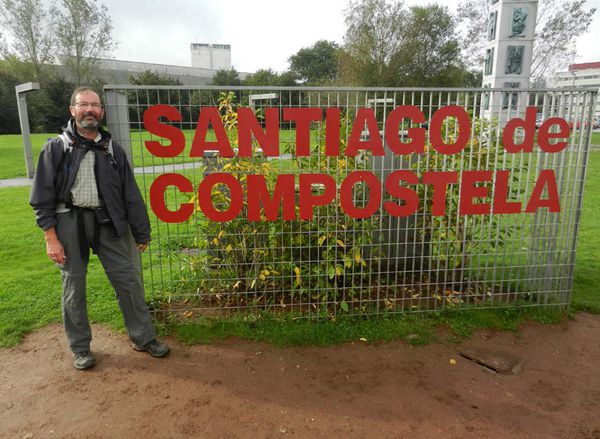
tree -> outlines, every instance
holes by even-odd
[[[217,70],[214,75],[212,79],[212,85],[223,86],[237,86],[241,85],[241,80],[238,73],[235,68],[232,67],[230,70],[224,69]]]
[[[189,120],[190,114],[189,104],[190,100],[189,94],[180,90],[164,90],[150,89],[132,90],[128,92],[128,99],[130,103],[136,103],[129,108],[129,117],[132,128],[139,127],[143,120],[143,112],[150,106],[159,103],[164,103],[177,106],[182,115],[184,120]],[[166,85],[179,86],[183,85],[180,80],[169,75],[150,70],[147,70],[129,77],[129,82],[134,85]]]
[[[269,68],[267,69],[260,69],[253,73],[248,75],[243,81],[243,85],[248,86],[275,86],[279,85],[280,80],[279,76],[276,72]]]
[[[59,132],[69,117],[68,109],[70,98],[74,85],[61,76],[59,70],[46,67],[42,74],[37,80],[40,85],[40,90],[27,95],[27,99],[30,127],[33,132]],[[33,69],[31,63],[23,61],[13,54],[0,61],[0,105],[0,132],[5,133],[9,132],[16,133],[20,132],[15,92],[15,86],[21,83],[31,81],[34,77]]]
[[[291,71],[285,71],[281,73],[278,73],[269,68],[267,69],[259,69],[254,73],[247,76],[243,82],[244,86],[256,87],[263,86],[297,86],[296,77]],[[297,99],[299,93],[296,91],[285,92],[279,93],[278,102],[281,108],[288,106],[293,99]],[[240,99],[240,103],[247,104],[247,95],[244,94]],[[273,103],[271,101],[269,105]]]
[[[406,20],[406,13],[402,2],[398,1],[390,3],[386,0],[363,0],[361,1],[351,1],[345,17],[347,29],[344,38],[344,52],[342,56],[342,74],[345,82],[365,86],[388,85],[390,78],[390,72],[387,67],[403,41],[403,35],[402,30]]]
[[[577,37],[587,32],[596,10],[595,8],[586,9],[586,0],[539,0],[537,17],[535,27],[535,36],[532,59],[531,72],[532,84],[541,84],[545,83],[544,77],[553,72],[564,68],[575,57],[576,53],[574,46]],[[486,22],[489,14],[489,5],[487,0],[467,0],[459,5],[458,14],[459,19],[466,29],[463,39],[463,52],[472,66],[481,66],[483,57],[483,48],[486,42],[485,37]]]
[[[460,44],[456,37],[455,22],[447,8],[435,4],[423,7],[411,7],[407,15],[405,27],[403,29],[403,39],[402,43],[392,57],[389,64],[395,78],[389,84],[395,86],[424,86],[433,87],[464,85],[466,74],[461,58]]]
[[[301,49],[289,58],[290,66],[290,70],[301,83],[308,85],[323,85],[330,84],[336,80],[338,75],[338,59],[339,47],[335,42],[331,42],[324,40],[319,40],[312,46]]]
[[[3,102],[0,106],[0,134],[15,134],[20,133],[20,127],[16,97],[15,92],[15,86],[19,84],[20,81],[6,68],[6,62],[0,60],[0,102]]]
[[[281,75],[269,68],[267,69],[259,69],[254,73],[247,76],[243,82],[243,85],[248,86],[296,86],[295,75],[289,71],[284,71]]]
[[[456,34],[456,22],[446,7],[435,5],[405,9],[401,2],[391,2],[387,0],[363,0],[358,3],[352,3],[346,17],[347,26],[344,49],[340,54],[341,75],[345,83],[366,86],[456,86],[471,85],[473,77],[464,67],[460,51],[460,44]]]
[[[489,14],[489,0],[465,0],[464,3],[460,3],[457,9],[457,19],[458,23],[462,24],[462,31],[460,39],[463,50],[462,50],[466,65],[471,69],[483,71],[484,53],[484,49],[487,43],[487,18]]]
[[[93,72],[98,63],[98,59],[109,56],[116,45],[112,37],[112,21],[107,8],[103,3],[97,4],[97,0],[61,0],[62,8],[52,8],[58,24],[53,30],[56,34],[58,49],[64,64],[71,72],[76,83],[90,82],[94,74]]]
[[[68,110],[69,105],[72,92],[74,88],[74,84],[59,74],[54,73],[46,76],[40,83],[41,91],[38,95],[41,102],[33,108],[39,115],[41,125],[41,131],[45,132],[56,133],[61,132],[67,120],[71,117]]]
[[[588,30],[593,18],[596,8],[585,11],[584,6],[587,0],[540,0],[540,8],[536,22],[536,36],[534,43],[531,72],[532,79],[545,77],[547,72],[551,73],[565,67],[569,61],[574,59],[576,52],[574,45],[576,38]]]
[[[44,64],[51,62],[54,58],[53,17],[45,6],[43,0],[0,0],[0,18],[3,28],[7,30],[12,37],[12,44],[6,44],[5,55],[10,54],[17,56],[23,61],[31,64],[36,81],[39,77]]]
[[[167,74],[162,74],[158,72],[150,70],[147,70],[129,77],[129,82],[134,85],[183,85],[180,80],[171,76]]]

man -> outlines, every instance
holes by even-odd
[[[92,335],[87,315],[86,294],[86,276],[90,250],[97,254],[115,291],[133,347],[137,351],[147,352],[154,357],[164,357],[169,351],[169,346],[157,340],[149,311],[146,305],[136,254],[131,238],[135,240],[137,251],[144,252],[150,241],[150,224],[146,208],[123,149],[111,140],[110,134],[99,126],[104,112],[99,94],[91,87],[78,87],[72,94],[69,110],[72,117],[62,135],[45,143],[39,159],[29,203],[35,210],[37,223],[44,233],[48,257],[59,267],[62,277],[62,314],[69,345],[74,357],[74,367],[81,370],[95,366],[95,359],[90,350]]]

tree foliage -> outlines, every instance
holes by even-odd
[[[243,82],[243,85],[248,86],[275,86],[279,85],[280,80],[279,76],[276,72],[269,68],[267,69],[260,69],[253,73],[248,75]]]
[[[30,63],[33,67],[37,79],[40,75],[44,64],[52,61],[54,57],[53,18],[41,0],[0,0],[0,21],[4,29],[8,30],[12,37],[12,43],[6,46],[7,53],[17,56],[24,61]]]
[[[532,83],[537,84],[544,83],[544,78],[557,70],[564,69],[568,63],[575,58],[576,52],[574,45],[577,38],[588,30],[594,16],[596,9],[586,7],[587,0],[539,0],[535,29],[535,36],[532,59],[531,71]],[[466,0],[459,5],[457,16],[466,29],[462,39],[463,53],[470,65],[480,67],[483,62],[483,49],[486,43],[485,36],[486,23],[489,13],[489,2],[485,0]]]
[[[94,70],[100,57],[108,57],[116,46],[111,34],[112,30],[111,18],[105,5],[95,0],[60,0],[57,4],[57,0],[0,0],[0,21],[6,33],[7,41],[3,42],[0,34],[0,50],[4,59],[15,57],[20,61],[32,66],[32,77],[28,80],[38,80],[47,74],[47,65],[58,60],[66,66],[77,84],[98,82]]]
[[[461,61],[460,45],[456,35],[454,20],[447,8],[436,5],[421,7],[411,7],[407,15],[406,25],[403,29],[404,38],[390,62],[391,71],[395,74],[395,82],[391,85],[400,86],[441,86],[464,85],[466,72]]]
[[[0,107],[0,134],[11,134],[20,132],[17,104],[15,93],[15,87],[20,82],[5,66],[6,63],[0,61],[0,101],[2,104]]]
[[[247,76],[243,82],[243,85],[248,86],[292,86],[296,85],[295,79],[295,75],[288,71],[286,71],[280,74],[269,68],[267,69],[259,69],[254,73]]]
[[[179,111],[182,113],[184,120],[190,120],[189,98],[189,94],[176,89],[141,89],[137,90],[130,90],[128,93],[128,101],[136,104],[129,107],[129,117],[132,128],[140,126],[143,122],[143,112],[150,106],[160,103],[164,103],[177,106]],[[147,70],[134,75],[129,76],[129,82],[134,85],[142,86],[147,85],[159,85],[178,86],[183,85],[180,80],[169,75],[150,70]]]
[[[134,85],[182,85],[182,82],[178,79],[171,76],[167,74],[162,74],[158,72],[151,70],[147,70],[142,72],[135,75],[131,75],[129,78],[129,82]]]
[[[236,69],[232,67],[231,69],[221,69],[216,72],[215,73],[212,79],[212,85],[223,86],[237,86],[241,85],[241,80],[238,73]]]
[[[311,85],[325,85],[330,84],[336,80],[338,75],[338,54],[340,49],[337,43],[324,40],[319,40],[311,46],[303,48],[289,58],[290,67],[290,71],[302,84]]]
[[[52,11],[60,25],[53,28],[56,34],[58,51],[61,55],[63,64],[69,68],[77,84],[90,81],[94,74],[94,70],[98,63],[98,59],[109,55],[116,46],[116,42],[112,39],[112,21],[107,8],[103,3],[98,4],[97,0],[61,0],[61,7],[53,7]]]
[[[347,28],[344,38],[344,46],[345,52],[342,56],[342,72],[345,82],[366,86],[383,85],[390,85],[394,75],[389,67],[391,60],[403,42],[403,34],[402,30],[406,21],[406,11],[402,2],[389,2],[385,0],[362,0],[350,2],[345,19]]]
[[[40,82],[41,92],[38,96],[39,101],[34,109],[35,109],[39,122],[39,131],[54,133],[60,132],[65,125],[70,115],[68,109],[70,102],[70,98],[75,85],[64,77],[56,73],[50,75]]]
[[[407,9],[402,2],[387,0],[362,0],[350,4],[346,17],[347,28],[344,40],[344,50],[341,55],[342,77],[345,83],[366,86],[456,86],[469,85],[470,76],[464,67],[460,51],[460,43],[456,35],[456,22],[447,8],[438,5],[414,6]]]
[[[33,132],[59,132],[69,116],[68,109],[70,98],[74,85],[66,79],[55,69],[47,68],[37,81],[40,85],[40,91],[28,93],[27,98],[30,127]],[[13,55],[0,62],[0,103],[0,133],[19,133],[20,129],[15,91],[15,85],[22,83],[35,79],[31,64],[22,61]]]
[[[588,30],[595,13],[596,9],[585,10],[584,7],[587,0],[540,0],[540,8],[536,22],[536,36],[534,44],[531,72],[533,78],[544,77],[548,74],[565,67],[568,62],[573,60],[576,54],[574,45],[577,37]]]

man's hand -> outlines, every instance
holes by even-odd
[[[136,244],[137,248],[140,253],[144,252],[147,248],[149,244],[150,241],[148,241],[144,243],[138,243]]]
[[[60,264],[64,264],[66,261],[66,257],[64,252],[64,248],[62,244],[59,240],[56,234],[55,228],[53,227],[44,231],[44,235],[45,237],[47,254],[50,259],[54,262]]]

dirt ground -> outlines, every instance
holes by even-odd
[[[27,337],[24,343],[14,348],[0,350],[0,438],[274,438],[285,437],[320,438],[441,438],[600,438],[600,316],[580,314],[558,325],[527,324],[519,333],[481,331],[459,344],[447,342],[412,348],[403,341],[374,344],[359,341],[331,348],[280,348],[236,339],[210,346],[184,346],[171,339],[172,353],[163,360],[132,351],[125,336],[96,325],[93,349],[99,363],[94,369],[82,372],[75,370],[60,325],[47,327]],[[515,375],[494,374],[457,354],[460,347],[487,348],[511,353],[525,359],[522,371]]]

